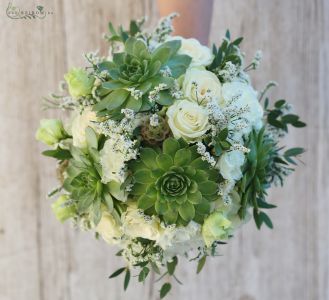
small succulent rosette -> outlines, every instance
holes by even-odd
[[[138,272],[138,280],[143,283],[151,270],[176,278],[175,270],[179,257],[198,261],[197,272],[201,271],[207,257],[216,255],[219,250],[252,215],[258,228],[265,224],[272,229],[272,223],[265,210],[276,207],[266,201],[268,189],[274,184],[283,184],[286,176],[292,172],[298,156],[303,152],[302,148],[285,149],[279,142],[288,132],[288,126],[301,127],[306,126],[291,110],[291,106],[284,100],[277,100],[271,109],[266,94],[275,83],[271,82],[259,94],[252,85],[248,74],[258,67],[262,55],[258,51],[250,64],[246,64],[240,48],[242,38],[232,40],[228,31],[220,47],[213,46],[212,50],[193,39],[171,36],[173,14],[163,19],[153,31],[142,30],[143,21],[132,21],[129,30],[115,29],[110,22],[110,34],[105,36],[110,44],[109,57],[102,57],[94,53],[85,54],[89,67],[72,69],[65,75],[60,94],[54,94],[44,102],[47,108],[59,108],[69,112],[71,116],[63,121],[55,119],[42,120],[35,138],[52,148],[42,153],[58,160],[57,176],[60,184],[49,196],[59,195],[52,205],[55,216],[62,222],[69,219],[79,228],[92,232],[109,244],[115,245],[121,250],[117,253],[124,258],[126,265],[113,273],[110,278],[124,273],[124,289],[128,286],[131,272]],[[160,290],[160,296],[165,297],[172,285],[165,281]]]

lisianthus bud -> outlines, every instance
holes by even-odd
[[[89,95],[90,95],[92,90],[95,79],[87,73],[84,69],[80,68],[72,68],[64,77],[68,85],[70,95],[75,99]]]
[[[76,215],[76,210],[74,206],[68,203],[69,197],[68,195],[61,195],[51,206],[54,213],[57,219],[61,222],[63,222],[70,218],[71,218]]]
[[[40,122],[40,126],[37,131],[36,134],[36,139],[50,146],[52,146],[59,142],[60,140],[64,139],[68,136],[67,135],[63,127],[62,121],[57,119],[42,119]]]
[[[208,247],[212,245],[214,241],[227,240],[228,238],[231,227],[231,222],[226,218],[225,217],[222,212],[214,212],[206,219],[202,227],[202,235],[205,243]]]

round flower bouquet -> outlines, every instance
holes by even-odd
[[[293,171],[297,156],[303,152],[302,148],[283,149],[279,140],[287,134],[289,126],[300,127],[306,126],[297,115],[291,113],[291,106],[284,100],[277,100],[271,108],[266,93],[275,84],[271,82],[259,93],[252,87],[248,72],[258,67],[262,55],[258,50],[250,64],[246,64],[240,45],[242,38],[232,40],[228,31],[219,48],[214,45],[212,50],[195,40],[171,35],[173,14],[161,20],[153,31],[143,31],[143,21],[131,21],[129,30],[116,29],[109,23],[110,34],[104,36],[110,43],[109,57],[101,57],[96,53],[85,54],[88,64],[87,68],[74,68],[65,75],[60,94],[54,94],[45,101],[47,108],[58,108],[71,112],[71,117],[64,122],[56,119],[43,119],[35,137],[52,148],[42,153],[58,160],[57,174],[60,184],[50,195],[60,194],[52,206],[55,216],[62,222],[70,218],[76,227],[94,232],[96,237],[121,248],[117,255],[124,257],[125,265],[109,277],[124,275],[124,290],[128,285],[132,273],[138,274],[138,281],[144,282],[151,270],[161,275],[161,279],[172,277],[177,280],[174,271],[180,257],[197,262],[196,270],[200,272],[208,256],[216,256],[220,244],[224,244],[239,228],[253,217],[258,228],[264,224],[272,229],[272,223],[265,210],[276,207],[266,201],[267,191],[274,184],[282,185],[286,176]],[[161,299],[170,291],[171,285],[166,279],[160,290]]]

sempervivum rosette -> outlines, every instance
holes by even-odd
[[[210,211],[210,203],[217,198],[219,174],[208,162],[204,161],[198,152],[196,146],[190,146],[181,140],[178,141],[172,138],[167,138],[163,144],[163,149],[157,152],[150,148],[142,148],[140,151],[140,159],[131,163],[131,168],[135,182],[131,192],[137,199],[138,207],[144,210],[146,214],[152,215],[157,214],[168,224],[182,224],[186,225],[191,219],[201,224],[205,217]]]
[[[138,272],[138,280],[143,283],[151,270],[173,276],[179,257],[194,257],[198,262],[197,272],[201,270],[207,257],[216,255],[220,245],[233,236],[238,228],[250,220],[252,215],[258,228],[264,224],[272,228],[272,222],[264,210],[276,207],[266,201],[267,190],[273,184],[283,184],[285,177],[293,171],[292,165],[296,164],[295,158],[303,152],[302,148],[283,149],[278,142],[288,133],[288,126],[301,127],[306,126],[291,110],[291,106],[284,100],[276,101],[273,108],[269,108],[269,99],[265,97],[267,90],[275,84],[271,81],[260,94],[253,87],[247,72],[257,68],[261,57],[258,51],[250,64],[246,65],[239,47],[242,37],[232,41],[228,32],[220,46],[211,50],[194,39],[170,37],[172,15],[160,21],[154,32],[142,31],[142,21],[132,21],[128,31],[121,29],[117,30],[110,24],[111,34],[107,36],[112,54],[108,57],[101,57],[93,53],[86,54],[89,68],[74,68],[64,76],[66,82],[61,85],[63,93],[46,100],[48,108],[60,108],[71,112],[71,117],[64,122],[57,119],[41,120],[36,138],[52,148],[42,153],[58,160],[57,174],[60,184],[50,195],[60,194],[52,206],[55,216],[62,222],[71,219],[77,227],[93,232],[109,244],[113,244],[120,248],[118,255],[123,257],[128,265],[114,272],[110,278],[125,273],[124,286],[126,290],[132,272]],[[167,281],[160,290],[160,296],[164,297],[172,287]]]

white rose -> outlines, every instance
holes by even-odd
[[[178,36],[174,36],[176,37],[171,37],[168,39],[173,40],[180,40],[181,42],[181,48],[178,50],[178,54],[182,54],[189,55],[192,59],[190,66],[206,66],[212,63],[214,56],[211,50],[206,46],[201,45],[199,41],[193,38],[190,38],[186,39],[182,37]]]
[[[188,99],[198,103],[199,104],[206,105],[209,99],[214,99],[219,101],[221,97],[221,84],[219,80],[215,74],[211,72],[206,70],[202,67],[198,68],[194,67],[188,69],[185,75],[182,89],[185,97]]]
[[[102,174],[102,182],[107,183],[111,181],[114,181],[119,183],[123,183],[126,177],[125,168],[126,155],[123,151],[119,151],[116,149],[117,143],[117,139],[110,137],[105,143],[102,150],[100,152],[100,161],[102,168],[103,173]]]
[[[203,241],[201,233],[201,226],[193,221],[192,221],[186,226],[182,226],[176,227],[171,225],[163,228],[163,230],[159,236],[157,243],[164,251],[164,259],[169,260],[173,257],[177,255],[183,255],[192,250],[203,246]]]
[[[75,116],[72,122],[71,127],[71,131],[73,139],[73,145],[76,147],[82,148],[86,148],[87,145],[85,133],[85,129],[89,126],[95,129],[95,125],[94,125],[93,121],[97,121],[96,113],[94,112],[89,108],[85,108],[83,112],[81,114],[79,113]]]
[[[109,213],[104,211],[102,214],[102,217],[95,230],[99,233],[106,242],[110,244],[116,244],[119,242],[122,235],[120,228],[116,222],[113,216]]]
[[[132,205],[127,208],[126,212],[122,214],[122,228],[124,233],[131,238],[135,238],[140,237],[151,240],[157,240],[159,233],[160,227],[160,223],[158,219],[154,217],[150,217],[143,214],[142,210],[138,209],[135,205]]]
[[[208,130],[210,126],[208,120],[208,113],[205,108],[202,107],[195,103],[191,102],[187,100],[179,100],[181,101],[176,101],[173,105],[169,107],[167,111],[168,123],[173,134],[175,138],[183,138],[187,141],[191,141],[192,142],[200,139]]]
[[[234,98],[238,99],[234,103],[237,107],[242,108],[248,106],[249,110],[242,115],[249,121],[249,126],[243,130],[243,134],[249,134],[252,128],[260,129],[262,127],[263,109],[258,100],[257,96],[257,92],[249,85],[243,82],[235,81],[236,82],[231,82],[223,84],[222,89],[222,95],[221,106],[224,107]]]
[[[226,152],[222,154],[219,160],[217,167],[220,171],[221,174],[225,179],[230,180],[238,180],[242,177],[242,173],[241,168],[244,163],[245,158],[244,154],[241,151],[235,150],[227,152]]]

